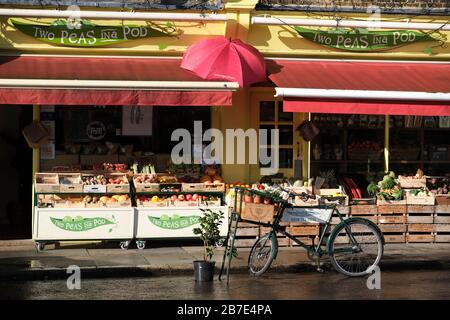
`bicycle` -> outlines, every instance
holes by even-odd
[[[344,219],[337,208],[337,204],[310,206],[293,206],[288,200],[300,196],[305,202],[309,199],[315,199],[315,196],[304,193],[299,194],[280,188],[285,195],[278,199],[278,206],[272,223],[247,220],[238,218],[241,221],[255,224],[273,229],[256,241],[250,252],[248,260],[248,269],[251,275],[260,276],[268,270],[278,254],[278,241],[277,234],[282,234],[307,250],[307,255],[311,260],[316,259],[317,271],[323,271],[320,267],[320,258],[327,254],[330,258],[333,267],[340,273],[354,277],[367,275],[374,267],[378,265],[382,257],[385,243],[383,234],[377,225],[368,219],[353,217]],[[306,209],[322,209],[333,210],[321,228],[317,245],[308,245],[286,231],[286,227],[280,224],[284,213],[287,208]],[[331,230],[325,244],[326,234],[335,213],[339,218],[341,222]],[[237,188],[236,192],[244,193],[242,188]],[[252,190],[253,193],[260,193]]]

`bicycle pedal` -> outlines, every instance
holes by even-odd
[[[320,268],[316,268],[316,272],[317,271],[320,273],[324,273],[325,271],[325,270],[319,267]]]

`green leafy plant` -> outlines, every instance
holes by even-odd
[[[369,184],[367,188],[367,191],[370,196],[376,196],[377,192],[379,191],[379,187],[374,183],[373,182]]]
[[[210,209],[199,209],[203,212],[203,216],[199,218],[200,224],[200,228],[194,228],[193,233],[200,236],[200,238],[203,242],[204,246],[204,261],[212,260],[214,254],[214,250],[223,243],[223,239],[220,235],[220,227],[223,221],[224,217],[224,213],[221,211],[214,211]]]

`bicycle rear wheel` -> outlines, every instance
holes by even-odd
[[[328,247],[330,259],[332,264],[337,271],[346,275],[354,277],[368,275],[372,267],[377,266],[380,261],[383,254],[384,245],[382,235],[377,227],[368,220],[362,219],[353,220],[349,219],[346,224],[338,225],[331,233]]]
[[[270,266],[273,260],[275,250],[276,250],[274,242],[272,237],[276,236],[271,232],[270,232],[257,240],[253,246],[250,252],[248,260],[248,269],[250,274],[254,276],[260,276],[265,273]]]

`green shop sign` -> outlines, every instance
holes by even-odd
[[[108,225],[113,225],[117,223],[101,217],[88,218],[84,218],[80,216],[74,218],[67,216],[62,219],[50,217],[51,222],[57,227],[66,231],[80,232],[89,230],[103,226]],[[108,229],[110,233],[113,229]]]
[[[39,24],[33,24],[21,22],[12,19],[11,22],[18,30],[36,39],[49,43],[57,45],[76,47],[96,47],[122,43],[133,40],[155,37],[167,37],[175,33],[176,29],[169,22],[164,26],[154,26],[120,25],[110,26],[96,25],[86,20],[82,20],[76,28],[70,25],[64,20],[57,20],[53,23],[49,25]]]
[[[429,34],[417,31],[401,30],[377,31],[370,31],[366,29],[334,29],[324,30],[312,29],[295,26],[293,27],[302,37],[320,45],[342,50],[358,52],[383,51],[421,41],[436,41],[437,39]]]
[[[177,215],[174,215],[171,217],[167,215],[163,215],[160,217],[156,217],[148,216],[149,221],[154,225],[160,228],[165,229],[169,229],[173,230],[186,228],[199,223],[199,216],[189,216],[181,217]]]

